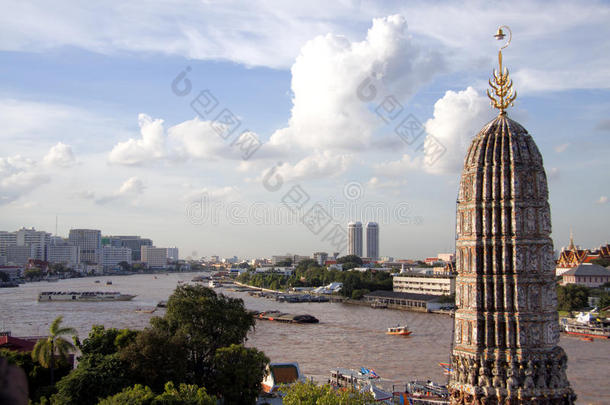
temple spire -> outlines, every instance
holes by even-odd
[[[500,48],[498,54],[499,70],[493,70],[493,83],[490,78],[489,83],[495,93],[493,96],[488,88],[487,94],[491,101],[491,106],[501,111],[500,112],[500,116],[505,114],[505,109],[514,105],[513,103],[516,98],[517,94],[512,88],[512,81],[509,77],[509,72],[507,68],[503,68],[502,59],[502,49],[506,48],[510,43],[512,38],[512,32],[508,26],[500,26],[494,37],[501,41],[506,35],[503,30],[504,28],[508,31],[509,35],[507,42]]]
[[[570,242],[568,248],[568,250],[575,250],[575,247],[573,237],[573,233],[571,228],[570,231]]]

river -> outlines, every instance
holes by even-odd
[[[294,314],[311,314],[319,319],[321,323],[303,325],[258,321],[254,332],[249,334],[247,344],[265,352],[272,362],[297,361],[304,374],[320,382],[327,381],[330,368],[341,367],[358,369],[362,366],[375,369],[380,376],[397,384],[416,379],[431,379],[438,382],[447,382],[438,363],[448,361],[451,341],[452,322],[450,316],[331,303],[283,303],[221,288],[216,290],[230,296],[242,298],[247,308],[258,311],[275,309]],[[102,324],[108,327],[141,329],[147,326],[150,318],[165,313],[161,308],[153,314],[136,312],[136,308],[151,309],[161,300],[166,300],[180,281],[188,281],[200,273],[172,273],[153,275],[149,274],[141,275],[70,279],[52,283],[46,282],[26,283],[17,288],[0,288],[0,330],[10,330],[14,336],[44,335],[54,318],[64,315],[64,325],[74,327],[81,339],[87,336],[93,324]],[[562,335],[560,343],[569,356],[568,378],[577,394],[579,404],[610,404],[610,386],[606,377],[610,374],[610,341],[597,340],[590,342]],[[118,291],[128,294],[138,294],[134,300],[123,302],[65,302],[37,303],[37,294],[42,291],[70,291]],[[385,335],[386,327],[406,322],[414,333],[408,338]],[[106,285],[106,280],[111,280],[113,285]]]

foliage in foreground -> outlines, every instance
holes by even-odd
[[[119,393],[102,400],[97,404],[102,405],[203,405],[216,405],[216,399],[208,394],[206,390],[195,385],[180,384],[177,389],[172,382],[168,382],[165,385],[164,393],[157,395],[148,387],[137,384],[131,387],[126,388]]]
[[[364,405],[375,404],[375,400],[371,393],[366,392],[364,393],[349,389],[344,389],[336,390],[328,384],[320,386],[316,385],[312,382],[299,383],[287,386],[281,388],[281,392],[285,394],[283,401],[283,405]]]

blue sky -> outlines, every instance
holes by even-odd
[[[542,152],[549,181],[555,248],[565,245],[572,227],[578,244],[593,248],[608,240],[609,208],[610,56],[610,5],[606,2],[521,2],[489,4],[485,2],[351,2],[292,4],[285,2],[129,2],[106,2],[103,6],[59,1],[51,11],[40,1],[4,5],[0,23],[0,118],[4,124],[0,160],[0,229],[13,230],[25,225],[54,232],[56,214],[62,236],[72,227],[99,228],[106,234],[139,234],[152,238],[158,246],[179,246],[182,256],[233,255],[255,257],[291,252],[300,254],[339,250],[326,235],[335,224],[344,227],[349,220],[380,222],[382,256],[418,258],[453,250],[456,192],[464,154],[471,138],[494,114],[485,95],[486,82],[495,66],[498,44],[492,36],[498,25],[509,24],[515,36],[503,55],[519,95],[509,115],[527,127]],[[242,122],[238,130],[224,141],[210,124],[224,107]],[[411,115],[426,129],[418,140],[409,146],[393,131],[398,122]],[[309,229],[299,218],[318,202],[330,219],[325,229]],[[190,103],[205,89],[219,104],[208,116],[197,116]],[[402,111],[387,123],[375,113],[384,99],[401,103]],[[188,66],[189,94],[181,97],[172,92],[172,81]],[[234,140],[259,140],[263,146],[246,160]],[[308,197],[301,211],[292,212],[286,199],[297,189]],[[446,151],[436,162],[428,159],[431,145],[423,140],[439,139]],[[367,102],[359,92],[366,79],[378,92]],[[281,176],[283,184],[276,192],[265,186],[264,179]]]

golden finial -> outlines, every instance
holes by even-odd
[[[491,94],[489,89],[487,90],[487,94],[491,101],[492,108],[493,107],[500,110],[500,115],[505,114],[505,109],[510,106],[512,106],[517,94],[512,88],[512,81],[509,77],[509,73],[507,68],[503,69],[502,62],[502,49],[506,48],[510,43],[512,38],[512,32],[508,26],[500,26],[494,37],[499,40],[503,40],[506,35],[503,30],[504,27],[509,33],[508,41],[499,49],[498,57],[499,65],[499,69],[497,72],[494,68],[493,77],[494,81],[489,80],[489,83],[495,94],[495,96]]]

